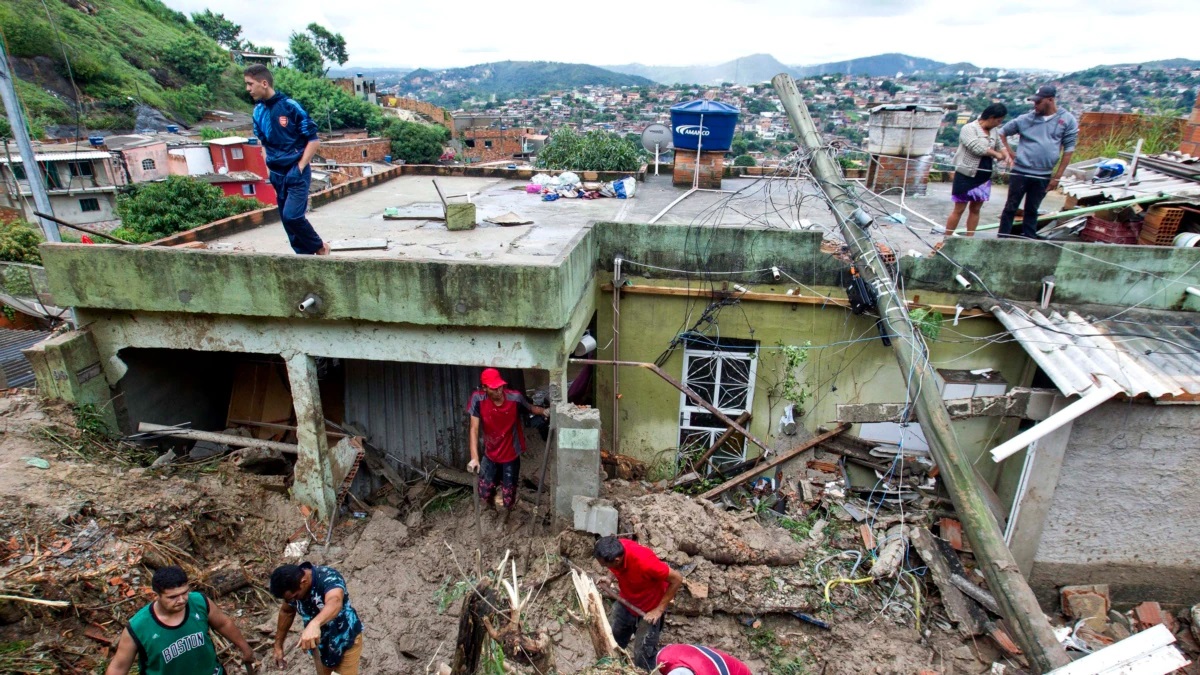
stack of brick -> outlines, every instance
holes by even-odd
[[[724,173],[725,151],[700,151],[699,168],[697,188],[720,190],[722,179]],[[697,176],[697,151],[678,148],[675,151],[673,182],[674,186],[691,187]]]
[[[875,192],[896,189],[903,187],[907,194],[926,195],[932,165],[932,155],[926,155],[915,157],[894,156],[872,153],[866,179],[866,188]]]
[[[1200,157],[1200,98],[1198,98],[1184,129],[1180,148],[1180,152],[1186,154],[1196,157]]]

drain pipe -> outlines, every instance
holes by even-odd
[[[613,347],[612,386],[612,416],[610,446],[613,455],[620,455],[620,408],[619,404],[620,394],[620,380],[619,375],[620,369],[617,364],[620,360],[620,303],[622,283],[621,270],[623,259],[621,255],[614,257],[613,268]]]
[[[1112,384],[1105,384],[1025,431],[992,449],[990,453],[994,462],[999,463],[1036,441],[1111,399],[1122,392],[1121,388]]]

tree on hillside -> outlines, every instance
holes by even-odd
[[[740,155],[734,159],[734,166],[741,167],[751,167],[756,166],[756,160],[752,157],[748,155]]]
[[[436,162],[441,156],[446,142],[449,138],[449,132],[445,127],[416,123],[388,117],[381,134],[391,140],[391,153],[395,159],[401,159],[408,163],[417,164],[430,164]]]
[[[343,65],[348,59],[345,40],[341,34],[334,33],[315,23],[310,23],[304,33],[292,33],[289,40],[289,49],[292,67],[314,76],[324,77],[328,69],[325,64],[327,61]]]
[[[348,61],[348,55],[345,40],[340,33],[334,33],[316,23],[310,23],[306,28],[313,42],[325,60],[337,63],[340,67]]]
[[[227,196],[216,186],[183,176],[170,176],[165,181],[135,184],[129,193],[118,197],[117,211],[122,221],[122,227],[114,231],[114,236],[138,243],[148,242],[244,212],[264,208],[264,204],[254,199]]]
[[[169,44],[163,56],[164,61],[193,84],[202,84],[214,87],[229,64],[228,56],[220,52],[201,36],[191,33]]]
[[[202,12],[192,13],[192,20],[201,31],[218,43],[230,49],[238,49],[241,45],[240,38],[242,27],[228,19],[222,14],[216,14],[207,9]]]
[[[274,71],[275,87],[297,101],[321,128],[368,128],[373,134],[378,131],[383,121],[379,108],[364,100],[356,98],[324,77],[305,73],[293,68],[281,68]]]
[[[289,55],[291,67],[302,73],[316,77],[323,77],[325,73],[324,63],[320,52],[307,34],[292,33],[289,40]]]

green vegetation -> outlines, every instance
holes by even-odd
[[[910,312],[909,316],[914,326],[929,340],[936,340],[940,332],[944,318],[941,312],[927,308],[921,307]]]
[[[464,579],[453,581],[451,577],[447,577],[434,593],[434,598],[437,604],[437,614],[444,614],[454,604],[470,593],[477,583],[474,579]]]
[[[400,82],[401,93],[412,93],[423,86],[417,81],[435,76],[443,80],[462,80],[466,86],[428,100],[440,106],[451,108],[461,107],[462,101],[472,97],[522,98],[550,91],[561,91],[587,85],[598,85],[614,87],[629,86],[654,86],[652,81],[639,76],[627,75],[588,65],[538,61],[534,62],[514,61],[503,61],[441,71],[418,69],[406,75]]]
[[[202,12],[192,14],[193,23],[206,35],[215,42],[230,49],[239,49],[242,45],[240,38],[242,27],[226,18],[223,14],[216,14],[207,9]]]
[[[449,139],[449,130],[440,126],[423,124],[388,118],[379,133],[391,140],[391,152],[394,159],[403,159],[406,163],[427,164],[436,162],[441,156],[446,143]]]
[[[14,59],[49,58],[56,69],[51,74],[40,68],[37,82],[18,82],[18,93],[36,132],[49,123],[74,123],[78,113],[85,128],[98,128],[128,115],[133,103],[144,103],[190,122],[198,119],[196,97],[203,94],[203,107],[218,106],[225,109],[248,110],[237,71],[221,48],[181,13],[169,9],[157,0],[106,0],[92,15],[63,2],[43,3],[39,0],[8,0],[0,6],[0,30]],[[81,110],[77,110],[72,101],[50,95],[45,88],[71,92],[69,77],[73,77],[81,95]],[[185,97],[175,92],[202,84],[207,90],[191,89]]]
[[[345,41],[341,34],[334,33],[315,23],[310,23],[304,33],[292,33],[289,42],[289,51],[291,59],[291,67],[304,73],[319,77],[324,77],[328,69],[325,64],[326,60],[342,66],[348,59],[348,55]]]
[[[803,653],[796,655],[789,654],[776,635],[769,627],[747,628],[747,636],[752,647],[760,651],[767,658],[769,675],[807,675],[811,672]]]
[[[21,219],[13,217],[7,217],[0,215],[0,261],[40,265],[41,259],[38,247],[43,240],[41,233],[34,226]]]
[[[244,212],[264,208],[265,204],[253,199],[227,196],[217,187],[188,177],[172,176],[161,182],[135,184],[129,192],[118,197],[117,211],[122,221],[122,227],[114,231],[113,235],[136,243],[148,242]]]
[[[1181,116],[1182,110],[1175,107],[1173,101],[1161,98],[1151,100],[1151,113],[1141,116],[1139,122],[1114,130],[1105,136],[1091,140],[1078,146],[1072,161],[1078,161],[1100,157],[1117,158],[1119,152],[1133,152],[1139,138],[1143,139],[1142,155],[1154,155],[1179,149],[1183,127],[1185,123]]]
[[[734,161],[734,166],[741,167],[752,167],[757,165],[756,160],[750,155],[743,154],[736,157]]]
[[[555,131],[538,155],[536,164],[541,168],[558,170],[621,171],[635,171],[640,167],[644,153],[627,142],[617,134],[600,131],[592,131],[582,135],[567,126]]]

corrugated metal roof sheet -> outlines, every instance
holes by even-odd
[[[1174,197],[1193,197],[1200,196],[1200,182],[1158,171],[1144,163],[1137,166],[1136,175],[1130,186],[1126,189],[1127,176],[1123,175],[1112,181],[1094,184],[1087,180],[1072,179],[1069,171],[1063,182],[1062,189],[1067,195],[1082,199],[1099,195],[1115,200],[1121,200],[1161,194]],[[1195,162],[1182,161],[1168,152],[1161,155],[1145,158],[1151,161],[1163,163],[1164,167],[1176,167],[1181,171],[1194,172],[1197,167]],[[1072,165],[1071,170],[1078,169],[1085,171],[1097,164],[1101,160],[1091,160]]]
[[[47,331],[0,329],[0,362],[9,388],[28,387],[34,383],[34,377],[31,365],[21,352],[49,337],[51,333]]]
[[[1070,311],[1065,316],[1058,312],[1027,311],[1015,306],[995,306],[991,311],[1018,341],[1064,395],[1086,394],[1098,386],[1101,378],[1107,378],[1122,388],[1131,397],[1145,394],[1155,399],[1167,400],[1178,397],[1200,400],[1200,326],[1113,319],[1107,320],[1090,319]]]

